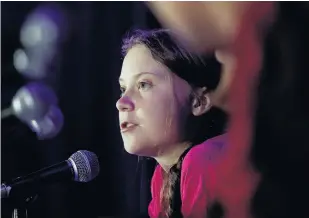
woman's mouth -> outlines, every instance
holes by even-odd
[[[124,122],[120,124],[121,133],[122,133],[134,130],[138,125],[133,123],[128,122]]]

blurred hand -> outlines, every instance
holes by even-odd
[[[150,1],[146,3],[163,26],[172,30],[175,34],[175,38],[189,49],[193,51],[200,52],[213,51],[211,50],[229,46],[235,42],[241,28],[240,26],[244,24],[244,19],[246,25],[260,26],[272,20],[274,7],[274,3],[270,2],[175,2],[171,1],[167,2],[163,1]]]
[[[216,58],[222,65],[222,69],[221,78],[217,88],[210,95],[211,101],[213,105],[222,109],[227,112],[229,111],[228,102],[228,94],[234,73],[235,65],[236,62],[235,57],[233,54],[226,52],[223,50],[216,50],[215,53]]]

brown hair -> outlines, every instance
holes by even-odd
[[[205,57],[195,55],[188,52],[174,41],[169,35],[170,31],[163,29],[146,31],[142,30],[137,30],[126,36],[123,41],[122,52],[124,57],[132,47],[139,44],[145,45],[150,51],[154,59],[165,65],[174,73],[191,84],[192,88],[199,87],[207,87],[208,92],[214,90],[217,86],[220,79],[221,65],[218,63],[213,55]],[[222,111],[213,107],[208,112],[201,116],[194,116],[192,113],[186,120],[186,131],[185,140],[195,145],[201,143],[207,139],[222,133],[226,120],[226,114]],[[163,171],[163,184],[160,195],[163,210],[161,216],[167,217],[180,215],[180,208],[176,201],[177,195],[180,199],[180,193],[177,189],[180,185],[180,175],[182,162],[183,158],[180,158],[176,164],[167,173]],[[191,98],[190,100],[194,99],[192,94]]]

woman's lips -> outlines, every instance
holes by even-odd
[[[121,122],[120,128],[122,133],[134,130],[134,129],[139,125],[134,123],[128,122],[123,122],[122,124]]]

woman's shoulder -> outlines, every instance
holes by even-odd
[[[207,140],[200,144],[193,146],[185,157],[183,161],[183,166],[195,164],[202,166],[207,162],[212,163],[216,162],[216,161],[226,146],[227,142],[227,134],[223,134],[218,136],[217,136]]]

